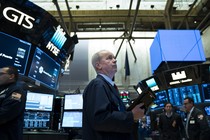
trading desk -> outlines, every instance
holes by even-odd
[[[43,131],[45,132],[39,131],[27,131],[23,132],[23,138],[24,136],[23,140],[68,140],[69,138],[69,134],[67,133],[62,132],[50,131]]]

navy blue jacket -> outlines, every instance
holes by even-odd
[[[200,110],[196,108],[195,107],[191,114],[188,125],[188,133],[190,138],[188,139],[191,140],[209,140],[210,138],[210,132],[207,119],[203,112]]]
[[[123,103],[119,96],[119,95],[118,91],[105,80],[101,75],[97,75],[97,77],[91,81],[87,87],[86,88],[83,94],[83,140],[130,140],[131,136],[132,128],[134,120],[133,119],[133,115],[131,111],[126,111],[125,105]]]
[[[4,87],[1,87],[0,92],[0,140],[22,140],[23,138],[23,123],[25,106],[26,98],[26,92],[23,91],[20,86],[17,86],[16,84],[12,84]]]

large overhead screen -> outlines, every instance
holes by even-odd
[[[24,75],[26,70],[28,59],[31,47],[31,43],[25,41],[7,34],[0,32],[0,67],[11,66],[13,66],[17,68],[20,74]]]
[[[60,64],[59,64],[40,49],[38,48],[36,48],[32,62],[30,68],[28,75],[28,76],[36,81],[41,83],[50,88],[55,89],[57,88],[57,83],[60,71]]]
[[[159,30],[150,48],[150,56],[152,72],[153,72],[159,67],[161,63],[166,62],[166,63],[171,62],[202,62],[206,61],[201,36],[199,30]]]

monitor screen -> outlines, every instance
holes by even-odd
[[[44,52],[40,49],[38,48],[37,47],[34,55],[33,58],[29,72],[28,76],[33,79],[40,82],[41,83],[45,85],[50,88],[55,89],[57,88],[57,83],[60,71],[60,64],[59,64],[50,57]]]
[[[62,124],[61,126],[65,128],[81,128],[82,126],[82,111],[64,111],[63,113],[62,120]]]
[[[27,42],[9,35],[2,32],[0,32],[0,67],[11,66],[13,66],[17,68],[20,74],[24,75],[25,73],[26,68],[30,51],[31,47],[31,44]]]
[[[154,75],[143,80],[141,82],[144,87],[148,87],[153,91],[160,91],[166,89],[166,86],[164,82],[165,82],[163,76],[163,74],[161,73]]]
[[[206,106],[205,105],[204,110],[207,116],[210,116],[210,106]]]
[[[201,98],[199,89],[198,85],[192,85],[190,86],[186,86],[174,88],[168,89],[168,91],[169,101],[173,104],[171,105],[177,106],[181,106],[183,103],[183,101],[185,97],[189,97],[193,98],[195,104],[197,103],[201,103]]]
[[[147,85],[152,91],[156,91],[160,89],[159,88],[157,84],[157,83],[154,78],[150,78],[152,79],[149,79],[145,81]]]
[[[65,110],[78,109],[82,109],[83,107],[83,99],[82,94],[66,94],[64,97],[64,108]]]
[[[24,124],[23,128],[26,129],[49,129],[50,127],[50,112],[39,112],[29,111],[25,111],[24,114]]]
[[[197,65],[190,65],[192,66],[183,67],[175,69],[164,71],[164,76],[166,81],[167,87],[171,88],[174,87],[179,87],[183,85],[183,84],[185,85],[189,85],[198,84],[202,81],[201,80],[199,76],[199,69]]]
[[[202,91],[204,102],[210,102],[210,83],[203,83],[205,84],[201,84]]]
[[[156,109],[164,107],[164,105],[167,101],[168,103],[168,98],[166,90],[162,90],[164,91],[155,92],[156,98],[154,101],[154,103],[151,107],[151,109]]]
[[[46,111],[52,111],[53,107],[54,95],[52,94],[40,93],[32,92],[28,91],[27,93],[27,97],[25,109],[28,110]]]

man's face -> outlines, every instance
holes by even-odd
[[[193,104],[188,102],[190,101],[187,99],[183,101],[185,102],[183,104],[186,111],[186,112],[190,112],[191,108],[192,110]]]
[[[7,72],[8,68],[0,68],[0,86],[3,85],[10,83],[12,79],[11,78],[11,74],[10,76]]]
[[[99,66],[100,72],[101,72],[106,75],[109,76],[114,76],[117,71],[117,66],[116,62],[117,62],[114,56],[111,52],[107,51],[105,51],[100,54],[101,56],[101,60],[99,62]]]
[[[169,113],[170,112],[172,111],[172,105],[170,104],[166,104],[165,108],[164,106],[165,111]]]

